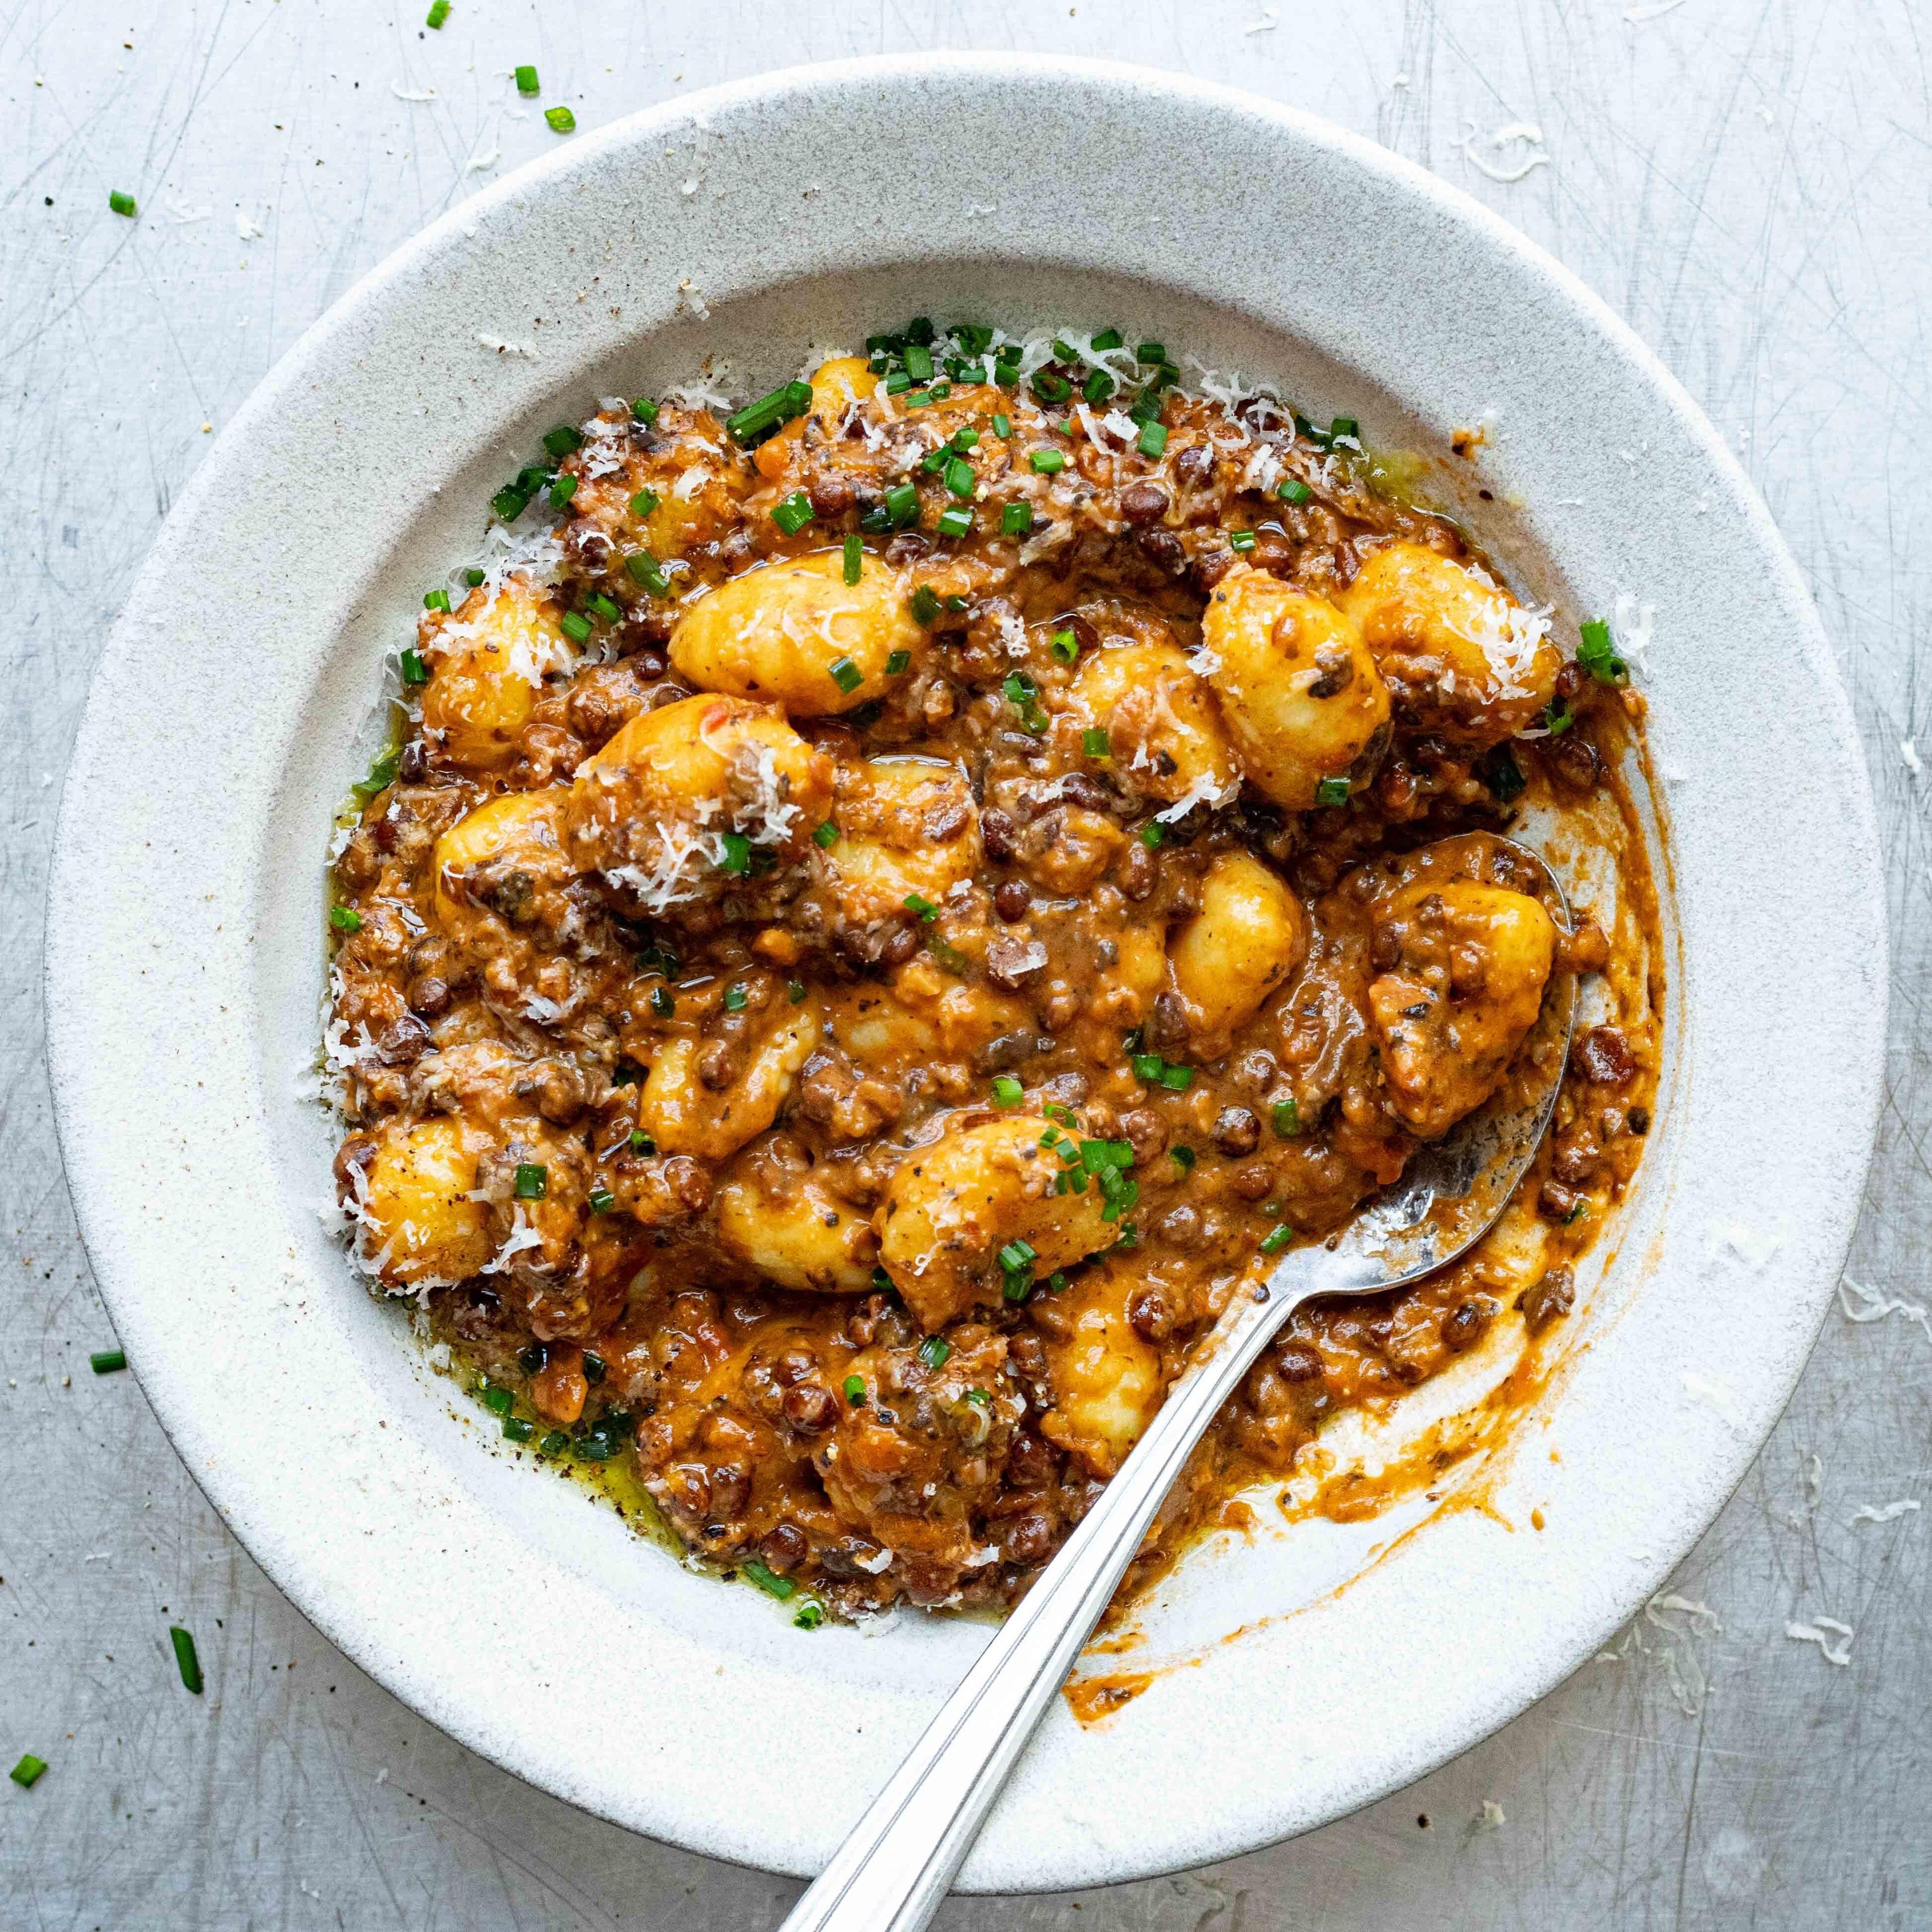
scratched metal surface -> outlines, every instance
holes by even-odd
[[[421,224],[557,137],[516,106],[503,70],[530,58],[584,128],[690,88],[797,61],[950,45],[1108,53],[1247,86],[1366,132],[1481,195],[1604,292],[1701,399],[1758,483],[1810,578],[1856,702],[1886,840],[1896,970],[1889,1102],[1851,1272],[1884,1295],[1931,1301],[1919,1231],[1930,1217],[1927,800],[1900,742],[1932,726],[1920,673],[1932,578],[1918,524],[1930,484],[1932,94],[1924,18],[1901,0],[1575,0],[1510,6],[1363,0],[1342,10],[1214,0],[962,7],[895,0],[804,0],[783,10],[717,0],[554,5],[459,0],[441,34],[418,31],[425,0],[146,0],[1,8],[0,524],[10,597],[0,824],[0,1204],[17,1260],[0,1312],[10,1478],[0,1485],[0,1760],[32,1750],[52,1767],[32,1790],[0,1787],[0,1922],[23,1928],[739,1928],[776,1923],[796,1888],[640,1840],[577,1814],[456,1747],[364,1678],[302,1621],[234,1544],[172,1455],[130,1376],[95,1379],[86,1356],[111,1339],[71,1223],[50,1122],[38,983],[40,906],[61,775],[94,654],[152,532],[218,428],[309,321]],[[1853,1523],[1858,1509],[1924,1497],[1932,1473],[1932,1328],[1898,1312],[1861,1324],[1834,1311],[1793,1405],[1744,1486],[1672,1585],[1712,1614],[1663,1606],[1517,1723],[1408,1792],[1295,1843],[1191,1876],[1078,1896],[950,1904],[951,1932],[1052,1928],[1898,1927],[1932,1924],[1927,1841],[1929,1510]],[[184,1694],[166,1648],[172,1621],[199,1636],[207,1694]],[[1852,1629],[1842,1665],[1785,1630],[1822,1613]],[[1802,908],[1794,908],[1792,957],[1766,964],[1807,999]],[[735,1716],[744,1749],[792,1753],[809,1777],[812,1741],[763,1737]],[[138,224],[109,214],[110,187],[139,195]],[[1804,1107],[1765,1067],[1766,1105]]]

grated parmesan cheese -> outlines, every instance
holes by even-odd
[[[1785,1625],[1785,1635],[1792,1640],[1816,1643],[1826,1661],[1835,1666],[1848,1666],[1850,1660],[1850,1646],[1856,1633],[1852,1627],[1822,1615],[1806,1624],[1789,1620]],[[1834,1647],[1830,1633],[1838,1636],[1843,1641]]]
[[[1919,1512],[1922,1507],[1920,1502],[1913,1498],[1901,1498],[1882,1506],[1862,1505],[1847,1520],[1848,1527],[1864,1522],[1882,1525],[1891,1522],[1906,1514]]]

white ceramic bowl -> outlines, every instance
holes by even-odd
[[[798,1632],[764,1598],[694,1576],[550,1475],[488,1455],[324,1234],[328,1127],[296,1094],[317,1030],[320,866],[333,806],[370,755],[379,658],[406,634],[421,589],[477,538],[486,496],[552,422],[728,356],[740,394],[910,314],[1120,325],[1285,384],[1313,415],[1357,414],[1371,443],[1442,452],[1452,429],[1488,413],[1490,440],[1463,507],[1511,572],[1575,617],[1629,590],[1654,603],[1654,745],[1670,784],[1671,1065],[1637,1198],[1527,1452],[1488,1474],[1501,1514],[1450,1513],[1342,1589],[1289,1616],[1336,1558],[1312,1527],[1191,1559],[1146,1619],[1150,1651],[1199,1654],[1096,1730],[1052,1714],[964,1869],[968,1888],[1024,1890],[1119,1880],[1237,1852],[1318,1823],[1412,1779],[1515,1714],[1570,1670],[1645,1597],[1720,1507],[1787,1398],[1821,1320],[1852,1228],[1878,1100],[1887,968],[1872,810],[1848,710],[1796,568],[1718,436],[1648,351],[1568,274],[1481,208],[1377,146],[1258,100],[1118,66],[950,56],[806,69],[686,99],[570,143],[442,220],[351,292],[294,348],[208,454],[158,540],[101,662],[68,778],[51,896],[47,987],[55,1086],[68,1170],[86,1244],[133,1364],[186,1462],[252,1553],[304,1612],[378,1679],[464,1742],[575,1804],[701,1851],[797,1873],[815,1869],[986,1636],[973,1624],[901,1617],[878,1632]]]

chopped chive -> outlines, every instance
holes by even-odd
[[[911,379],[902,372],[895,371],[888,375],[884,386],[886,392],[889,396],[902,394],[911,387]]]
[[[976,428],[969,424],[958,430],[951,438],[948,446],[956,453],[963,455],[968,453],[977,446],[980,440],[980,433]]]
[[[1030,532],[1034,526],[1034,516],[1032,505],[1024,501],[1016,501],[1005,505],[1002,508],[1000,526],[1002,534],[1012,536],[1024,536]]]
[[[911,654],[908,650],[895,650],[889,654],[884,668],[886,674],[889,676],[900,676],[909,668],[911,662]]]
[[[1286,1223],[1278,1223],[1258,1245],[1264,1253],[1274,1254],[1285,1248],[1293,1238],[1293,1231]]]
[[[1150,460],[1159,460],[1164,453],[1168,438],[1168,431],[1164,425],[1158,422],[1149,422],[1142,427],[1136,446],[1141,455]]]
[[[921,460],[920,468],[927,473],[938,475],[944,470],[949,460],[949,452],[944,446],[928,454]]]
[[[361,916],[353,908],[338,904],[329,909],[329,923],[334,929],[346,934],[352,934],[359,930],[364,922]]]
[[[907,409],[916,409],[927,406],[933,399],[932,392],[923,388],[907,390],[903,399]]]
[[[653,596],[662,596],[669,594],[670,581],[658,562],[650,552],[641,550],[628,554],[624,560],[627,572]]]
[[[772,510],[772,520],[788,536],[794,535],[814,517],[809,496],[800,490],[782,500]]]
[[[553,130],[560,134],[567,134],[574,131],[576,126],[575,117],[572,109],[566,105],[560,105],[545,110],[544,118]]]
[[[675,1008],[674,997],[668,988],[660,986],[652,989],[650,996],[650,1005],[654,1016],[668,1018],[673,1016]]]
[[[1080,646],[1077,634],[1071,628],[1055,632],[1052,635],[1049,645],[1051,654],[1060,662],[1070,664],[1077,662],[1080,653]]]
[[[589,1208],[595,1214],[610,1212],[616,1205],[616,1196],[610,1190],[601,1186],[594,1187],[590,1192],[587,1198]],[[586,1366],[590,1358],[586,1357]]]
[[[633,1129],[628,1137],[628,1148],[631,1151],[649,1157],[656,1156],[657,1150],[654,1138],[648,1132],[640,1129]]]
[[[538,1445],[539,1453],[548,1456],[556,1456],[562,1454],[569,1447],[570,1439],[568,1435],[561,1430],[553,1430],[546,1433]]]
[[[991,418],[994,434],[1003,440],[1010,439],[1012,433],[1010,417],[1003,412],[996,412]]]
[[[835,823],[828,819],[820,824],[812,835],[814,842],[823,850],[829,850],[837,842],[839,835],[838,830]]]
[[[874,1266],[872,1276],[872,1286],[880,1292],[890,1292],[893,1286],[890,1274],[883,1266]]]
[[[1228,538],[1229,547],[1237,555],[1247,555],[1254,552],[1257,546],[1257,535],[1253,530],[1244,530],[1231,532]]]
[[[976,487],[977,478],[971,464],[962,458],[956,457],[946,464],[944,472],[944,481],[948,489],[954,496],[964,499],[970,499]]]
[[[929,586],[922,584],[915,589],[910,600],[910,614],[916,622],[922,626],[929,626],[940,613],[940,603],[938,595]]]
[[[1584,621],[1580,626],[1580,644],[1575,660],[1596,680],[1609,685],[1622,682],[1628,675],[1628,666],[1614,650],[1608,622],[1599,618]]]
[[[734,985],[727,989],[723,997],[723,1004],[726,1010],[735,1012],[745,1010],[748,1004],[748,996],[742,985]]]
[[[1065,464],[1065,452],[1052,447],[1034,449],[1029,454],[1030,466],[1036,473],[1052,475],[1062,472]]]
[[[860,536],[855,533],[848,535],[844,540],[842,550],[842,580],[848,586],[856,586],[861,580],[863,556],[863,545]]]
[[[544,1163],[520,1162],[516,1166],[514,1183],[514,1196],[520,1201],[544,1198],[547,1192],[547,1167]]]
[[[1108,732],[1103,728],[1090,728],[1082,730],[1082,738],[1083,753],[1088,758],[1100,760],[1111,759],[1111,746]]]
[[[632,514],[640,520],[650,518],[659,507],[661,499],[656,493],[647,488],[639,491],[630,499],[628,507]]]
[[[428,592],[423,596],[423,605],[425,610],[448,614],[452,608],[448,590],[438,588]]]
[[[448,19],[451,8],[450,0],[432,0],[424,24],[431,29],[441,29]]]
[[[418,686],[427,682],[430,674],[425,662],[418,651],[412,646],[404,648],[400,654],[400,669],[401,680],[404,686]]]
[[[1137,1078],[1150,1084],[1159,1083],[1166,1064],[1160,1055],[1151,1054],[1136,1054],[1130,1057],[1130,1066]]]
[[[725,429],[733,440],[742,446],[760,440],[785,423],[803,414],[810,407],[812,393],[809,383],[796,380],[779,387],[726,418]]]
[[[92,1372],[98,1376],[124,1370],[128,1365],[124,1351],[116,1349],[91,1353],[89,1360]]]
[[[936,1370],[942,1366],[952,1352],[951,1346],[937,1335],[927,1337],[920,1345],[916,1352],[921,1362],[928,1368]]]
[[[580,479],[574,475],[559,476],[549,488],[548,500],[554,508],[562,508],[568,504],[576,493]]]
[[[954,505],[941,512],[937,522],[937,530],[940,535],[951,538],[963,537],[969,534],[973,526],[972,512],[963,506]]]
[[[472,566],[465,568],[463,574],[465,584],[472,589],[481,586],[486,580],[487,572],[481,567]]]
[[[1166,835],[1166,827],[1157,820],[1150,822],[1142,829],[1140,837],[1144,845],[1150,850],[1156,849],[1164,842]]]
[[[1550,736],[1559,736],[1570,728],[1575,722],[1575,714],[1569,706],[1553,700],[1546,708],[1544,716],[1544,725]]]
[[[634,400],[632,406],[634,417],[647,428],[655,424],[660,413],[660,406],[656,401],[642,398]]]
[[[1331,421],[1328,432],[1330,440],[1342,438],[1359,439],[1358,421],[1352,416],[1338,416]]]
[[[1164,344],[1156,340],[1146,340],[1137,345],[1135,353],[1136,361],[1143,364],[1160,364],[1168,359]]]
[[[843,1384],[843,1392],[848,1402],[854,1407],[862,1406],[866,1399],[866,1386],[862,1377],[855,1373],[848,1376]]]
[[[1295,1137],[1302,1132],[1302,1125],[1298,1102],[1294,1098],[1292,1097],[1274,1104],[1271,1110],[1274,1125],[1277,1135],[1284,1138]]]
[[[904,351],[903,359],[907,374],[914,382],[924,383],[930,381],[934,372],[934,361],[929,348],[925,345],[909,343]]]
[[[1104,369],[1096,368],[1091,370],[1082,385],[1082,395],[1090,404],[1098,404],[1106,401],[1113,394],[1118,386],[1114,377]]]
[[[991,1090],[994,1102],[1003,1108],[1018,1106],[1024,1098],[1024,1088],[1019,1081],[1009,1076],[999,1076],[992,1079]]]
[[[740,833],[725,832],[721,836],[724,850],[724,856],[718,861],[718,870],[729,874],[742,876],[748,874],[751,863],[751,847],[748,838]]]
[[[909,482],[903,482],[890,488],[884,495],[884,505],[890,514],[895,527],[904,527],[917,520],[919,502],[916,486]]]
[[[193,1694],[202,1694],[204,1682],[193,1636],[181,1626],[170,1627],[170,1634],[178,1670],[184,1686]]]
[[[848,694],[858,688],[864,681],[864,674],[849,656],[836,660],[829,668],[831,678],[841,692]]]
[[[533,96],[541,92],[536,68],[530,64],[520,64],[514,68],[514,76],[517,88],[520,95]]]
[[[567,424],[558,424],[542,438],[544,448],[554,459],[560,460],[582,447],[583,438],[576,428]]]
[[[588,608],[595,615],[608,622],[616,622],[623,616],[622,608],[606,595],[600,592],[593,594],[587,601]]]
[[[1166,1067],[1160,1076],[1160,1084],[1167,1090],[1177,1092],[1186,1091],[1190,1086],[1193,1078],[1193,1070],[1186,1066],[1169,1065]]]
[[[111,190],[109,197],[109,204],[111,212],[122,217],[132,218],[136,216],[138,210],[135,197],[118,190]]]
[[[818,1600],[808,1598],[800,1604],[792,1619],[794,1628],[808,1631],[819,1628],[826,1620],[825,1606]]]
[[[907,896],[902,902],[906,909],[913,912],[925,923],[934,922],[939,916],[940,908],[922,895],[915,892]]]
[[[1194,1150],[1184,1145],[1177,1145],[1169,1149],[1170,1156],[1184,1172],[1192,1170],[1196,1166],[1197,1157]]]
[[[795,980],[788,982],[787,992],[788,1003],[795,1006],[803,1004],[807,996],[807,988],[803,982]]]
[[[1064,402],[1072,395],[1072,385],[1066,380],[1042,369],[1035,372],[1030,381],[1035,394],[1042,400],[1054,403]]]
[[[776,1574],[758,1559],[748,1559],[741,1565],[745,1576],[758,1588],[781,1601],[790,1599],[796,1592],[798,1586],[794,1580]]]
[[[25,1754],[9,1773],[12,1780],[23,1788],[30,1788],[48,1768],[47,1762],[33,1754]]]
[[[1118,329],[1110,328],[1093,337],[1090,344],[1091,350],[1096,353],[1106,352],[1124,346],[1124,338]]]
[[[1313,494],[1308,484],[1299,478],[1291,477],[1283,481],[1276,491],[1279,499],[1291,503],[1300,503],[1307,501]]]
[[[1001,1267],[1010,1270],[1022,1268],[1037,1259],[1037,1252],[1022,1238],[1018,1238],[1008,1244],[1000,1250],[998,1258]]]
[[[1348,802],[1351,789],[1349,782],[1345,777],[1320,780],[1316,788],[1316,800],[1318,806],[1329,807],[1345,806]]]
[[[560,626],[567,636],[579,644],[586,641],[592,636],[593,626],[590,619],[580,612],[568,611],[560,619]]]
[[[529,1441],[535,1433],[534,1424],[530,1420],[513,1416],[504,1418],[501,1426],[501,1434],[504,1438],[519,1443]]]

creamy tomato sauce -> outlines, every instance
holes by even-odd
[[[1292,1245],[1319,1240],[1502,1082],[1553,974],[1585,974],[1592,1016],[1574,1044],[1555,1129],[1496,1236],[1406,1294],[1302,1312],[1210,1430],[1128,1582],[1144,1586],[1241,1486],[1286,1475],[1330,1417],[1421,1382],[1503,1322],[1546,1331],[1571,1309],[1574,1262],[1635,1172],[1648,1128],[1662,1004],[1654,902],[1623,781],[1642,711],[1600,626],[1567,641],[1504,586],[1452,522],[1401,501],[1346,421],[1317,430],[1272,397],[1189,394],[1160,344],[1010,344],[995,331],[914,326],[734,414],[692,400],[642,401],[559,430],[496,500],[488,557],[432,593],[398,676],[398,741],[358,790],[334,862],[328,1054],[344,1120],[335,1174],[353,1253],[378,1292],[406,1296],[523,1452],[620,1476],[682,1545],[787,1602],[802,1624],[894,1604],[1003,1606],[1022,1590],[1115,1472],[1229,1296]],[[1615,914],[1566,924],[1502,836],[1532,805],[1614,871]]]

